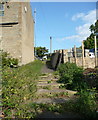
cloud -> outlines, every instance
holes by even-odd
[[[73,36],[69,36],[61,39],[64,40],[68,40],[79,41],[80,43],[81,39],[84,40],[85,40],[85,36],[79,35],[71,35]]]
[[[91,24],[95,22],[96,18],[96,10],[93,10],[91,11],[81,19],[84,19],[82,20]]]
[[[86,14],[82,13],[77,13],[77,14],[72,16],[72,21],[75,21],[79,19],[83,20],[85,22],[91,23],[91,25],[93,21],[94,22],[96,18],[96,10],[92,10],[90,11]]]
[[[72,17],[72,21],[76,21],[81,20],[85,23],[83,25],[76,27],[76,33],[78,34],[70,36],[69,36],[62,39],[63,40],[73,40],[81,42],[81,41],[86,39],[91,33],[89,29],[90,25],[95,23],[96,19],[96,10],[92,10],[87,13],[88,14],[83,13],[79,13],[73,16]]]
[[[84,13],[77,13],[76,15],[72,16],[72,20],[74,21],[80,18],[84,17]]]
[[[88,23],[81,26],[77,27],[76,26],[76,31],[79,37],[79,40],[77,41],[81,41],[86,39],[91,33],[89,29],[89,28],[91,24]]]

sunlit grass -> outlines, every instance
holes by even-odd
[[[10,117],[14,116],[23,117],[27,116],[27,112],[28,114],[30,113],[26,111],[28,110],[28,108],[26,104],[30,104],[28,103],[33,100],[34,96],[34,92],[35,94],[37,87],[36,89],[36,85],[38,78],[38,77],[41,73],[41,69],[43,65],[44,64],[40,61],[36,61],[31,63],[30,63],[17,68],[13,68],[7,67],[2,70],[2,97],[3,107],[3,111],[6,117]]]

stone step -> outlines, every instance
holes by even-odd
[[[48,82],[49,81],[54,82],[58,81],[58,79],[39,79],[38,82]]]
[[[44,83],[43,84],[45,83],[50,84],[48,83],[53,83],[54,81],[49,80],[47,81],[38,81],[38,84],[42,83],[40,84]]]
[[[55,87],[58,88],[62,85],[65,85],[63,84],[62,84],[54,82],[55,83],[38,83],[37,85],[38,89],[40,87],[46,87],[50,86],[51,88]]]
[[[48,83],[50,84],[44,83],[37,84],[37,86],[48,86],[46,85],[57,86],[64,85],[64,84],[53,82],[55,83]]]
[[[55,104],[62,103],[66,103],[64,102],[71,100],[68,98],[40,98],[32,102],[39,104],[42,103],[43,104],[45,104],[52,103],[50,104],[55,103]]]
[[[40,78],[48,78],[50,76],[40,76]]]
[[[73,91],[64,89],[60,89],[56,88],[52,90],[44,89],[38,89],[36,95],[51,95],[58,94],[68,96],[72,96],[77,93],[77,91]],[[59,94],[62,93],[64,94]]]
[[[57,80],[53,79],[54,80],[40,80],[39,79],[38,84],[42,84],[47,83],[47,84],[52,83],[57,83]]]
[[[45,78],[52,79],[55,77],[51,74],[46,74],[48,75],[43,75],[39,77],[42,79],[47,79]]]
[[[37,120],[52,120],[50,119],[57,120],[84,120],[84,117],[79,115],[80,114],[74,113],[76,112],[65,111],[62,113],[54,111],[55,112],[51,111],[46,111],[42,112],[44,111],[39,111],[38,115],[39,114],[37,117]]]
[[[39,81],[46,81],[50,80],[53,81],[57,81],[59,79],[55,78],[51,78],[53,79],[46,78],[48,79],[39,79]]]

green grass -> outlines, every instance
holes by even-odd
[[[44,86],[43,89],[51,90],[51,85],[47,85],[49,86]]]
[[[53,82],[50,80],[46,82],[48,83],[48,84]]]
[[[43,65],[44,64],[40,61],[37,61],[30,63],[17,68],[11,68],[9,67],[3,68],[2,73],[2,97],[3,111],[6,117],[11,118],[14,116],[16,116],[20,118],[20,117],[23,118],[27,116],[31,113],[29,109],[27,104],[29,104],[31,100],[32,101],[34,97],[34,92],[35,94],[37,87],[36,89],[36,85],[38,78],[38,77],[41,73],[41,69]]]

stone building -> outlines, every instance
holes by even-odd
[[[12,57],[20,59],[19,60],[20,64],[26,64],[32,61],[34,61],[34,21],[32,15],[32,11],[29,2],[7,2],[3,4],[0,3],[0,35],[1,49],[4,51],[9,52]]]

